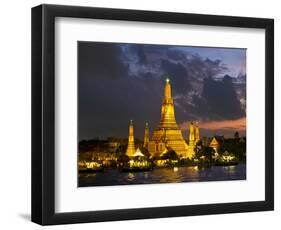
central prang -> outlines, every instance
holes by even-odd
[[[184,158],[192,159],[194,155],[194,149],[196,144],[199,140],[199,130],[198,125],[194,126],[191,122],[189,129],[190,129],[189,138],[189,144],[187,144],[183,137],[182,132],[177,124],[175,117],[175,112],[174,103],[172,95],[172,91],[170,81],[167,77],[164,91],[164,95],[162,103],[161,112],[161,117],[160,122],[157,128],[153,132],[151,139],[149,139],[148,124],[146,124],[145,133],[145,146],[144,146],[153,157],[160,156],[165,153],[169,150],[173,150],[179,157]],[[133,138],[134,140],[132,129],[134,124],[130,123],[130,131],[127,153],[130,156],[134,155]]]

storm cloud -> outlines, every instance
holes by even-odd
[[[177,123],[182,124],[189,121],[197,121],[202,122],[232,120],[245,117],[245,105],[246,101],[245,84],[246,73],[242,73],[238,76],[231,76],[234,67],[238,64],[230,61],[226,63],[219,59],[218,53],[223,52],[231,57],[233,52],[238,52],[237,49],[230,49],[208,48],[208,53],[202,48],[202,53],[199,48],[161,45],[127,44],[95,42],[78,42],[78,115],[79,139],[104,138],[111,136],[127,137],[129,119],[134,120],[136,136],[142,139],[145,121],[149,123],[152,130],[156,127],[159,121],[165,78],[170,77],[175,105]],[[241,49],[241,58],[245,63],[245,50]]]
[[[84,78],[105,78],[103,77],[112,78],[117,78],[126,77],[128,72],[128,67],[121,61],[120,57],[122,53],[121,47],[114,44],[102,43],[82,42],[78,47],[78,68],[79,74],[78,72],[79,77]]]

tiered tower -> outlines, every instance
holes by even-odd
[[[175,115],[174,104],[172,96],[171,87],[169,79],[167,79],[164,91],[164,95],[162,103],[161,114],[161,118],[159,126],[154,130],[151,140],[149,141],[148,148],[149,153],[153,156],[160,155],[164,152],[166,148],[170,148],[174,150],[178,155],[182,155],[183,157],[192,158],[193,154],[189,152],[189,148],[184,139],[183,138],[182,133],[178,126],[176,122]]]
[[[126,154],[127,155],[130,157],[132,157],[135,153],[134,138],[134,133],[133,122],[131,119],[129,126],[128,144]]]
[[[158,128],[163,129],[169,129],[173,128],[174,129],[178,129],[178,126],[176,122],[175,117],[174,104],[171,91],[171,87],[169,79],[166,79],[166,83],[164,91],[164,96],[162,104],[161,113],[161,120]]]
[[[148,124],[146,121],[145,127],[144,138],[144,142],[143,146],[144,148],[148,148],[149,138],[149,129]]]
[[[197,144],[198,143],[200,139],[199,130],[198,122],[196,122],[195,131],[195,143]]]
[[[188,151],[190,155],[194,155],[195,153],[194,148],[195,150],[196,142],[196,131],[197,127],[194,127],[194,125],[192,121],[189,126],[189,140]]]
[[[195,141],[194,126],[192,121],[189,126],[189,146],[195,146]]]

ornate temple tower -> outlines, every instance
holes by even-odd
[[[146,121],[145,127],[144,138],[144,142],[143,146],[144,148],[148,148],[149,138],[149,129],[148,124]]]
[[[126,152],[126,156],[127,154],[130,158],[131,157],[135,154],[134,137],[134,133],[133,122],[131,119],[129,127],[128,143],[128,144]]]
[[[196,130],[195,130],[193,122],[191,122],[189,126],[189,140],[188,151],[190,155],[194,155],[195,152],[194,151],[196,144],[196,138],[195,134]]]
[[[169,79],[167,79],[164,91],[164,95],[162,103],[160,124],[158,126],[153,132],[151,140],[149,141],[148,148],[149,153],[153,156],[155,156],[163,154],[167,148],[173,149],[177,154],[187,158],[192,158],[193,154],[194,153],[190,153],[188,146],[183,138],[182,133],[178,126],[176,122],[175,116],[174,103],[173,101],[171,87]]]
[[[166,79],[166,83],[164,91],[164,96],[162,104],[161,113],[161,119],[160,123],[159,128],[174,128],[178,129],[178,127],[175,119],[174,104],[173,99],[171,95],[171,87],[169,79]]]
[[[197,144],[198,143],[200,139],[199,130],[198,122],[196,122],[195,131],[195,144]]]
[[[189,146],[195,146],[195,141],[194,126],[192,121],[189,126]]]

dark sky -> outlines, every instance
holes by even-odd
[[[149,122],[150,132],[159,124],[162,98],[165,79],[169,76],[172,87],[172,92],[175,104],[176,119],[182,130],[186,129],[188,122],[193,121],[198,121],[201,128],[201,136],[205,135],[210,136],[215,134],[220,135],[232,136],[236,130],[245,135],[246,116],[245,112],[246,106],[246,49],[240,49],[158,45],[91,42],[78,42],[78,97],[79,109],[78,114],[79,140],[97,138],[104,139],[111,136],[127,137],[129,120],[134,120],[135,133],[136,137],[143,138],[145,121]],[[186,130],[183,135],[187,135]]]

